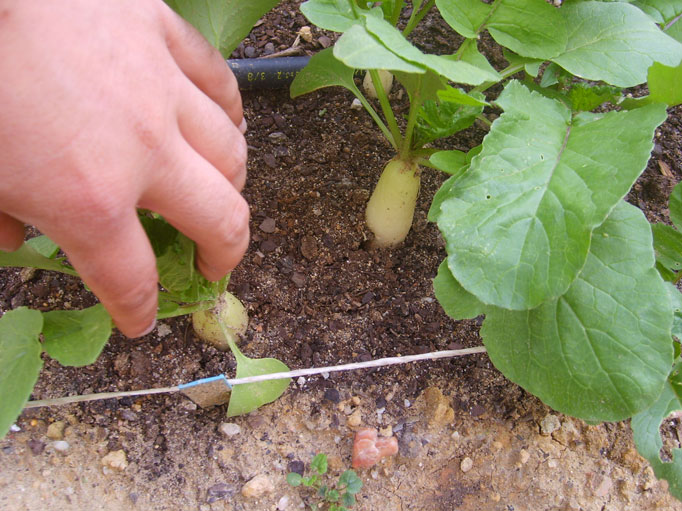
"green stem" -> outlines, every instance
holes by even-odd
[[[392,110],[391,106],[376,69],[370,69],[369,71],[373,83],[385,118],[393,138],[394,144],[392,144],[397,150],[402,144],[402,137],[394,114]]]
[[[171,312],[165,313],[161,313],[157,314],[157,319],[165,319],[173,317],[181,316],[208,309],[212,308],[216,304],[211,301],[206,301],[188,305],[184,305],[178,306],[178,308]]]
[[[389,130],[386,125],[382,120],[374,109],[364,96],[358,91],[353,91],[355,95],[372,118],[380,129],[385,137],[397,152],[398,148],[396,141],[394,141],[393,134]]]
[[[501,82],[505,80],[511,76],[525,68],[525,64],[521,64],[511,65],[499,72],[502,78],[498,81],[485,82],[475,87],[471,91],[471,93],[476,92],[483,92],[494,85]]]
[[[396,26],[399,20],[400,16],[400,14],[404,5],[404,0],[397,0],[394,5],[392,13],[389,22],[394,26]]]
[[[421,0],[419,1],[416,7],[414,7],[411,15],[406,27],[403,32],[403,34],[406,38],[431,9],[435,4],[435,0],[429,0],[423,8],[419,9],[421,6]]]
[[[482,114],[479,114],[477,117],[478,121],[479,120],[489,127],[492,126],[492,122],[486,117]]]
[[[419,91],[420,91],[422,77],[418,75],[417,82],[417,86],[414,94],[410,99],[410,107],[408,115],[408,120],[403,143],[400,149],[399,157],[404,160],[407,160],[412,149],[412,139],[416,122],[418,116],[418,112],[422,103]]]

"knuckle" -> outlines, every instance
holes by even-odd
[[[236,244],[241,244],[244,239],[248,239],[249,233],[249,223],[250,213],[248,205],[240,195],[238,199],[229,205],[230,213],[224,216],[219,229],[223,243],[232,247]]]

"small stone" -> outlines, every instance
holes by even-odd
[[[519,453],[519,462],[521,465],[525,465],[529,460],[530,459],[530,455],[526,449],[521,449]]]
[[[340,402],[340,395],[338,390],[334,388],[329,388],[325,390],[324,396],[324,400],[329,401],[336,404]]]
[[[259,226],[259,229],[262,231],[270,234],[275,232],[276,228],[276,223],[275,219],[268,217],[263,220]]]
[[[350,106],[350,109],[353,110],[362,110],[363,106],[360,100],[356,98],[354,98]]]
[[[269,153],[265,153],[264,155],[263,153],[263,160],[264,162],[269,168],[274,169],[278,166],[277,160],[275,156],[273,154]]]
[[[303,476],[305,469],[305,464],[300,460],[293,460],[288,463],[287,468],[288,472],[291,472],[296,473],[302,476]]]
[[[463,473],[465,473],[469,471],[473,468],[473,462],[470,457],[466,457],[461,461],[460,466],[460,468]]]
[[[66,424],[64,421],[56,421],[49,425],[47,429],[46,435],[49,439],[54,440],[62,440],[64,437],[64,432]]]
[[[304,287],[306,283],[306,276],[303,274],[299,272],[293,272],[291,279],[295,286],[299,288]]]
[[[244,51],[245,56],[248,58],[252,58],[256,55],[256,51],[254,47],[250,46],[247,46]]]
[[[121,450],[117,450],[110,452],[101,459],[101,463],[103,466],[113,470],[122,471],[126,469],[128,465],[127,457],[125,451]]]
[[[542,435],[547,436],[551,435],[555,431],[561,428],[561,424],[558,417],[552,414],[548,414],[540,421],[540,431]]]
[[[21,430],[21,429],[18,425],[14,424],[12,424],[10,428],[10,431],[13,432],[20,432]]]
[[[285,495],[279,499],[276,509],[279,511],[286,511],[289,507],[290,499],[289,497]]]
[[[312,260],[316,258],[318,253],[317,240],[312,236],[304,236],[301,241],[301,252],[304,257],[309,260]]]
[[[450,423],[454,420],[454,411],[450,404],[448,399],[442,394],[441,390],[436,387],[429,387],[424,391],[424,395],[426,402],[426,413],[428,424],[431,426],[444,426]]]
[[[27,444],[33,455],[41,455],[45,447],[45,443],[39,440],[33,439],[29,439],[27,443]]]
[[[269,42],[265,45],[264,50],[264,54],[267,55],[271,55],[275,52],[275,48],[273,43],[271,42]]]
[[[388,425],[387,427],[379,429],[379,436],[384,437],[392,437],[393,435],[393,429],[391,425]]]
[[[611,478],[607,476],[598,475],[593,478],[592,484],[594,495],[597,497],[606,497],[609,493],[613,485],[613,482]]]
[[[350,415],[350,416],[347,421],[348,426],[353,427],[359,427],[362,422],[362,414],[361,410],[357,409]]]
[[[274,491],[274,485],[270,479],[264,474],[259,474],[246,483],[241,490],[242,495],[247,498],[257,498]]]
[[[328,48],[332,43],[330,38],[326,36],[323,35],[318,38],[318,43],[324,48]]]
[[[207,491],[207,497],[206,502],[209,504],[233,495],[236,491],[234,487],[225,483],[217,483],[209,488]]]
[[[157,330],[157,335],[161,338],[165,337],[171,334],[172,330],[169,325],[165,324],[166,323],[162,323],[158,325]]]
[[[305,41],[309,43],[311,43],[313,38],[311,27],[307,26],[303,26],[298,30],[297,34]]]
[[[70,446],[69,443],[63,440],[60,440],[53,442],[52,446],[55,450],[59,452],[64,453],[68,450]]]
[[[233,437],[241,433],[241,428],[238,424],[232,423],[222,423],[219,427],[219,431],[224,435],[229,438]]]

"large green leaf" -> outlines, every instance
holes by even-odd
[[[361,95],[353,79],[354,69],[347,66],[342,62],[334,57],[332,48],[328,48],[317,53],[313,56],[305,67],[296,76],[290,87],[290,93],[292,98],[326,87],[333,86],[342,86],[352,91],[354,95],[359,96]]]
[[[475,121],[478,115],[482,113],[485,103],[485,98],[481,93],[469,95],[458,89],[450,87],[444,91],[438,91],[439,101],[427,100],[423,102],[418,114],[414,137],[414,146],[419,147],[438,139],[450,136],[471,126]]]
[[[447,262],[443,261],[439,267],[438,272],[433,282],[435,295],[445,312],[454,319],[458,320],[474,318],[485,313],[485,306],[472,295],[463,289],[460,284],[456,281],[447,267]]]
[[[682,103],[682,62],[676,67],[665,66],[659,63],[654,63],[649,69],[647,78],[651,101],[659,101],[671,106],[677,105]]]
[[[669,275],[667,274],[663,276],[668,280],[675,281],[675,276],[682,268],[682,233],[671,226],[661,223],[656,223],[651,226],[654,238],[654,245],[657,261],[662,267],[673,273]]]
[[[682,58],[682,45],[662,32],[651,19],[635,7],[626,3],[579,2],[567,4],[560,9],[564,23],[568,28],[568,42],[561,54],[553,55],[550,59],[577,76],[588,79],[599,80],[621,87],[629,87],[645,82],[648,68],[655,62],[671,66],[677,66]]]
[[[353,24],[357,23],[357,19],[354,13],[353,8],[349,0],[309,0],[301,4],[300,9],[308,20],[320,28],[337,32],[344,32],[350,28]]]
[[[228,417],[246,414],[260,407],[277,399],[287,388],[291,380],[287,378],[253,383],[235,385],[232,389],[227,413]],[[237,363],[236,378],[240,378],[289,371],[288,367],[280,361],[272,358],[252,359],[244,356],[232,340],[228,337],[228,342],[231,350],[235,356]]]
[[[227,59],[232,52],[247,35],[258,20],[278,3],[278,0],[165,0],[167,4],[198,29],[211,44],[220,50]]]
[[[42,254],[40,251],[47,248],[42,245],[35,245],[29,241],[25,243],[17,250],[13,252],[6,252],[0,251],[0,267],[4,266],[11,267],[31,267],[39,269],[57,271],[71,275],[78,276],[74,269],[66,264],[64,258],[54,258]]]
[[[669,204],[670,218],[673,223],[678,230],[682,228],[682,184],[678,183],[673,189],[669,198]]]
[[[44,313],[44,322],[43,331],[45,351],[63,365],[77,367],[92,364],[98,357],[111,334],[112,328],[112,322],[110,316],[100,303],[92,307],[81,310],[66,310],[52,311]]]
[[[635,6],[639,8],[649,15],[668,35],[682,43],[682,0],[639,0],[631,3]]]
[[[436,5],[440,12],[442,17],[453,29],[466,38],[476,38],[479,30],[482,26],[490,14],[490,6],[483,3],[479,0],[436,0]]]
[[[664,105],[651,105],[631,111],[572,115],[570,109],[561,103],[531,92],[518,82],[511,81],[496,102],[506,110],[494,123],[483,144],[483,150],[472,162],[471,168],[450,188],[450,197],[442,202],[437,224],[446,239],[449,267],[457,281],[484,303],[517,310],[529,309],[563,294],[584,265],[593,229],[604,221],[610,210],[627,192],[645,167],[650,154],[654,129],[667,117]]]
[[[673,355],[671,329],[673,317],[671,303],[666,287],[655,269],[649,225],[641,211],[621,201],[601,227],[596,229],[586,264],[579,276],[564,295],[529,311],[512,311],[489,307],[481,333],[492,362],[504,375],[541,399],[551,407],[563,413],[591,421],[615,421],[629,417],[648,407],[659,395],[670,370]]]
[[[38,311],[22,307],[6,312],[0,319],[0,439],[4,436],[21,412],[31,393],[43,364],[40,355],[42,350],[39,337],[43,324],[42,314]]]
[[[660,433],[661,422],[672,413],[682,410],[682,362],[677,362],[659,398],[648,408],[633,417],[631,423],[635,444],[639,453],[648,460],[657,478],[668,480],[670,494],[682,500],[682,448],[672,448],[672,460],[662,460],[660,454],[663,444]]]

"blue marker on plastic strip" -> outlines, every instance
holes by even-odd
[[[231,386],[226,377],[222,374],[217,376],[202,379],[177,386],[182,393],[198,405],[204,408],[229,402],[231,391]]]

